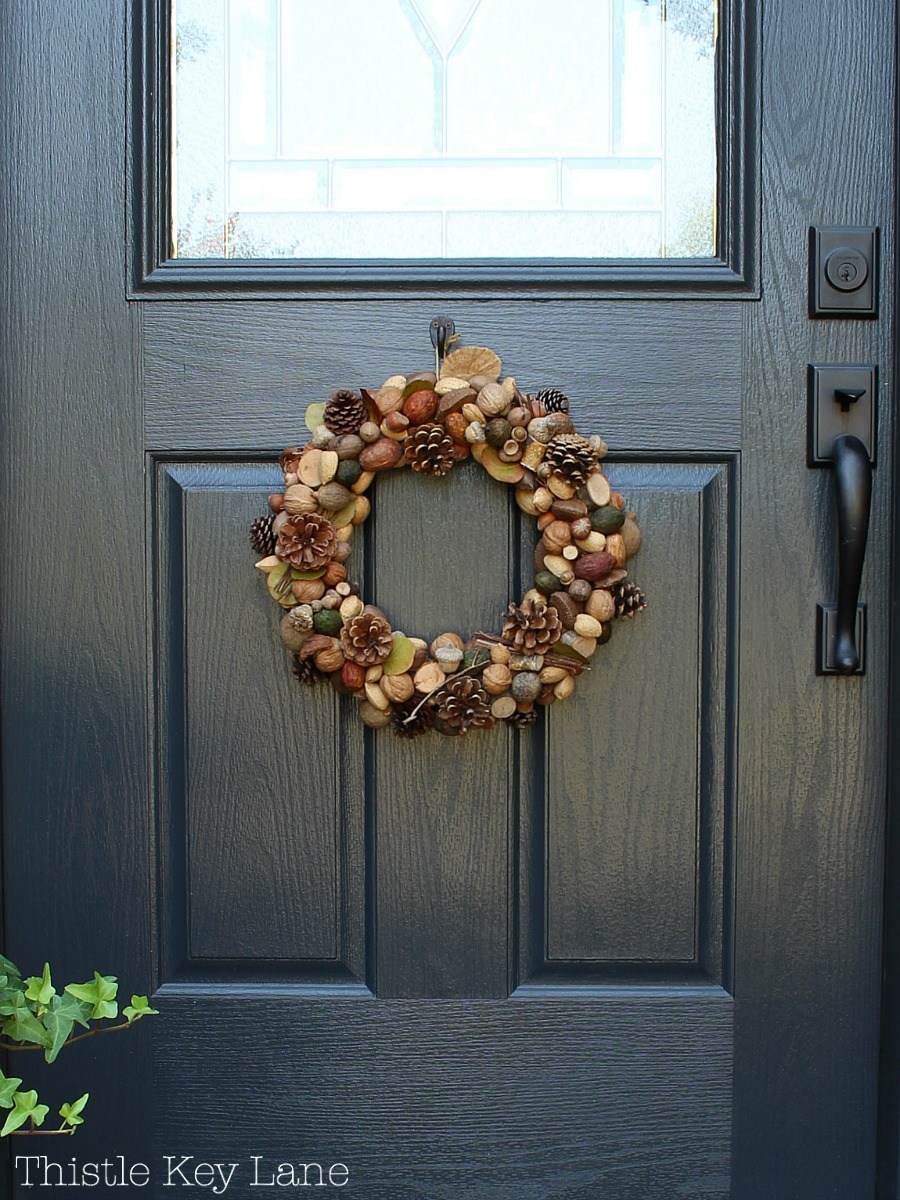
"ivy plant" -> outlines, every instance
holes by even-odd
[[[42,975],[24,978],[16,965],[0,954],[0,1049],[10,1052],[41,1052],[47,1063],[53,1063],[62,1050],[75,1043],[97,1035],[129,1029],[145,1016],[157,1014],[145,996],[134,995],[121,1012],[123,1020],[119,1021],[118,988],[116,977],[96,973],[90,982],[67,984],[60,993],[54,988],[49,964],[44,963]],[[23,1079],[5,1075],[0,1069],[0,1109],[7,1113],[1,1129],[0,1138],[15,1134],[73,1134],[84,1119],[82,1115],[89,1099],[87,1092],[71,1103],[64,1103],[58,1111],[63,1123],[57,1128],[43,1128],[50,1111],[48,1106],[40,1102],[36,1090],[22,1090]],[[75,1033],[76,1026],[86,1032]]]

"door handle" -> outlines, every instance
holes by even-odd
[[[872,484],[872,466],[869,453],[862,441],[853,434],[843,434],[835,439],[832,450],[834,469],[838,541],[838,593],[833,668],[838,674],[858,673],[860,666],[860,652],[857,643],[857,609],[868,535]]]

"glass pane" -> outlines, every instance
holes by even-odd
[[[173,244],[181,258],[704,258],[715,253],[716,167],[715,100],[717,0],[173,0]]]

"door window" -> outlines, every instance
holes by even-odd
[[[172,0],[171,33],[170,241],[178,259],[333,259],[337,260],[710,259],[717,253],[717,0],[244,0]]]

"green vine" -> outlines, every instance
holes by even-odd
[[[53,985],[49,963],[45,963],[42,975],[24,978],[16,965],[0,953],[0,1049],[9,1052],[42,1052],[47,1063],[53,1063],[64,1048],[96,1035],[129,1029],[145,1016],[157,1014],[145,996],[131,996],[131,1003],[122,1009],[124,1020],[115,1024],[102,1024],[119,1018],[118,985],[115,976],[105,976],[95,972],[93,980],[82,984],[67,984],[59,994]],[[40,1101],[36,1090],[22,1090],[23,1079],[7,1076],[0,1069],[0,1108],[8,1113],[0,1132],[0,1139],[14,1134],[71,1135],[83,1122],[83,1112],[89,1100],[88,1093],[60,1107],[61,1126],[55,1129],[42,1128],[51,1109]],[[76,1025],[87,1032],[74,1033]]]

